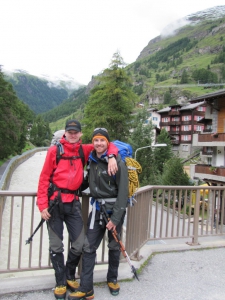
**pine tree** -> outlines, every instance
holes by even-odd
[[[157,143],[160,144],[167,144],[167,146],[165,147],[155,147],[154,152],[154,163],[155,169],[157,169],[161,175],[163,172],[163,166],[166,161],[173,157],[172,146],[172,144],[169,136],[167,131],[164,129],[163,128],[157,138]]]
[[[183,70],[180,83],[183,84],[188,83],[188,74],[186,70],[184,68],[184,72]]]
[[[16,95],[11,84],[5,81],[3,74],[0,69],[0,159],[8,158],[11,155],[15,155],[20,154],[25,145],[26,140],[27,128],[28,121],[31,119],[33,114],[26,104],[19,100]]]
[[[192,184],[192,183],[186,172],[184,171],[183,166],[181,162],[180,158],[176,157],[172,157],[174,158],[169,159],[164,165],[162,177],[162,185],[187,186],[193,185]]]
[[[153,152],[151,146],[153,142],[153,133],[154,127],[152,124],[152,122],[146,123],[148,116],[147,110],[141,109],[135,117],[133,123],[133,130],[129,142],[132,146],[133,150],[133,158],[136,151],[136,159],[142,167],[142,172],[139,176],[139,181],[141,186],[145,185],[150,184],[150,178],[152,173],[153,159]],[[138,150],[140,147],[142,149]],[[147,147],[143,148],[142,147]]]
[[[168,91],[166,91],[164,95],[164,104],[169,104],[172,99],[171,93]]]
[[[42,146],[47,146],[51,143],[50,142],[52,136],[51,131],[49,127],[49,124],[43,121],[42,117],[40,115],[36,117],[33,123],[32,128],[30,131],[30,140],[34,145],[39,147]]]
[[[137,97],[132,90],[131,82],[124,68],[124,63],[122,58],[118,52],[114,54],[109,68],[105,69],[101,75],[96,79],[100,82],[90,92],[90,96],[85,108],[83,121],[84,125],[83,130],[86,140],[90,140],[93,129],[97,127],[104,127],[108,129],[111,139],[118,139],[124,141],[128,140],[130,130],[132,126],[132,118],[131,113],[137,100]]]

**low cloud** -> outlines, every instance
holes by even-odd
[[[174,35],[177,29],[187,25],[191,23],[190,20],[185,19],[187,18],[183,18],[181,19],[174,21],[176,22],[171,23],[168,25],[162,30],[161,35],[162,37],[166,37],[169,36]]]

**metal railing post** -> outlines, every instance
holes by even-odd
[[[200,203],[200,191],[198,188],[196,191],[196,199],[194,209],[194,219],[193,234],[192,243],[188,244],[191,245],[199,245],[198,240],[198,235],[199,223],[199,219]]]

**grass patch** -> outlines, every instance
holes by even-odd
[[[22,149],[22,153],[23,153],[30,150],[34,149],[35,147],[31,142],[27,141],[25,146],[23,150]]]
[[[147,266],[149,262],[156,253],[157,255],[157,252],[153,253],[145,260],[143,264],[141,264],[140,268],[139,268],[136,270],[137,274],[141,274],[142,270]]]

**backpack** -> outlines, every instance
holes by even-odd
[[[66,130],[63,129],[59,130],[53,133],[51,142],[51,146],[56,144],[57,140],[58,142],[62,137],[64,135],[65,131]]]
[[[131,145],[127,143],[117,140],[116,140],[112,143],[118,148],[118,152],[126,165],[128,169],[128,173],[129,189],[128,202],[130,203],[130,207],[134,205],[134,201],[136,202],[135,197],[134,199],[135,194],[139,187],[139,181],[138,174],[142,173],[142,168],[140,164],[134,159],[132,157],[133,150]]]

